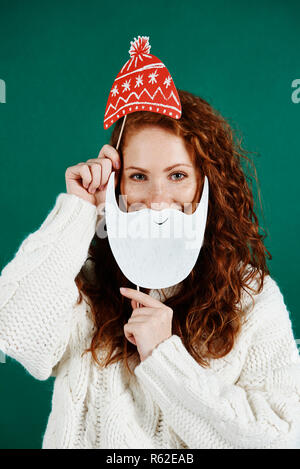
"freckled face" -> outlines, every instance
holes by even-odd
[[[121,194],[126,196],[127,210],[131,211],[146,207],[155,210],[160,210],[171,207],[183,210],[187,213],[192,213],[196,208],[191,202],[198,203],[199,175],[185,146],[182,138],[156,126],[148,126],[127,137],[126,145],[123,151],[123,166],[120,183]]]

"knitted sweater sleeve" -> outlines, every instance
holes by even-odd
[[[30,234],[21,244],[13,259],[2,270],[0,278],[0,349],[6,354],[21,363],[31,375],[40,380],[45,380],[52,374],[52,369],[58,362],[62,356],[68,343],[73,319],[72,311],[78,297],[78,290],[74,280],[86,259],[90,243],[95,232],[97,216],[97,210],[94,205],[72,194],[62,193],[57,196],[54,208],[50,212],[38,230]]]
[[[210,447],[244,449],[267,448],[300,448],[300,359],[293,333],[288,311],[284,303],[283,297],[275,281],[269,275],[262,292],[257,295],[256,303],[249,318],[248,330],[252,339],[244,342],[237,358],[242,362],[240,373],[234,383],[224,379],[224,375],[209,368],[202,368],[188,352],[178,335],[173,335],[158,345],[147,358],[135,368],[135,374],[148,390],[163,412],[169,425],[190,448],[200,448],[210,440]],[[226,362],[230,367],[230,357]]]

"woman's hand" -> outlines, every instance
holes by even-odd
[[[128,323],[124,325],[124,332],[127,339],[136,346],[140,356],[141,361],[143,361],[149,356],[157,345],[169,338],[172,334],[172,326],[173,310],[158,300],[142,292],[127,287],[124,292],[120,290],[123,295],[131,299],[131,304],[134,309]],[[143,307],[137,308],[137,302],[145,306]]]
[[[115,188],[118,182],[121,165],[121,161],[118,151],[110,145],[105,144],[101,149],[97,158],[88,160],[84,162],[79,163],[75,166],[68,167],[65,174],[67,193],[76,195],[81,198],[93,204],[97,207],[101,204],[104,206],[107,183],[112,170],[116,170],[115,184]]]

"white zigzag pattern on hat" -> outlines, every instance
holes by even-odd
[[[179,105],[178,101],[172,90],[168,98],[167,99],[160,87],[158,87],[158,88],[152,96],[146,88],[144,88],[140,94],[139,96],[134,90],[126,99],[121,96],[119,98],[115,106],[113,106],[110,102],[110,104],[105,114],[106,116],[112,107],[115,111],[118,107],[118,103],[119,105],[120,100],[123,100],[126,105],[131,96],[135,95],[138,100],[140,100],[140,98],[145,91],[148,95],[150,99],[154,100],[155,97],[159,90],[166,101],[170,100],[171,97],[173,97],[176,103]],[[169,107],[173,109],[177,109],[175,107],[163,105],[164,104],[159,104],[160,106]],[[137,104],[150,104],[148,103],[142,103],[138,101]],[[137,103],[131,103],[129,104],[132,105]],[[123,106],[123,107],[119,109],[119,111],[124,107],[126,106]],[[111,118],[112,116],[108,117]],[[104,119],[107,120],[108,118]]]

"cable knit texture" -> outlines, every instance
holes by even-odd
[[[90,354],[80,355],[90,344],[95,331],[89,306],[86,301],[76,306],[78,292],[74,279],[86,260],[89,246],[95,232],[97,221],[96,207],[74,195],[62,193],[57,196],[55,205],[39,229],[24,240],[13,258],[2,271],[0,279],[0,349],[6,354],[21,363],[32,376],[41,381],[55,376],[51,411],[43,439],[43,448],[108,448],[112,449],[133,448],[167,449],[224,448],[300,448],[300,359],[293,333],[291,320],[278,285],[270,276],[266,276],[263,291],[254,297],[255,303],[253,308],[250,297],[243,292],[242,305],[245,312],[242,330],[231,352],[221,359],[210,360],[208,369],[201,367],[188,352],[178,335],[174,335],[158,345],[146,360],[131,359],[135,375],[128,374],[122,361],[101,369],[94,363]],[[150,294],[164,302],[159,290],[151,290]],[[171,295],[174,289],[164,289],[167,296]]]

